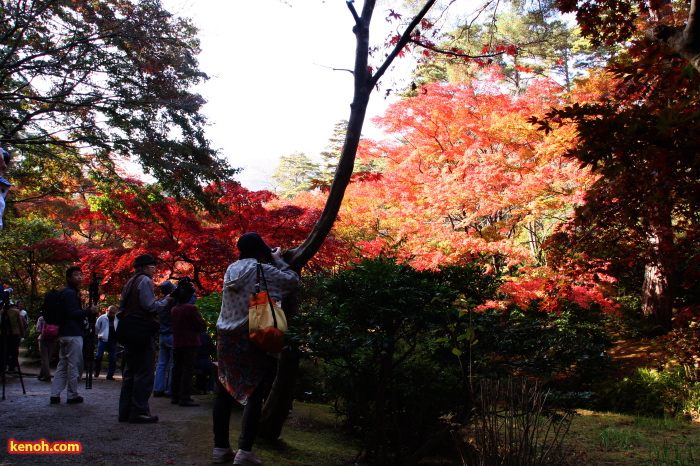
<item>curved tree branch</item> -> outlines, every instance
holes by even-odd
[[[369,38],[369,27],[374,9],[376,5],[376,0],[366,0],[363,5],[362,14],[358,15],[351,0],[347,0],[347,4],[355,20],[353,31],[356,37],[356,50],[354,70],[354,92],[344,145],[341,154],[326,204],[320,218],[303,244],[290,252],[286,258],[293,269],[300,271],[319,249],[331,230],[336,219],[353,172],[355,158],[360,140],[366,112],[372,90],[380,78],[409,41],[414,30],[436,2],[436,0],[428,0],[402,33],[400,39],[373,76],[367,63],[370,51]]]
[[[686,59],[700,72],[700,27],[698,24],[698,0],[692,0],[685,29],[682,31],[667,25],[660,24],[651,29],[646,32],[646,37],[652,41],[659,42],[668,46],[681,56]]]

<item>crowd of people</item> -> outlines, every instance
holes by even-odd
[[[122,358],[122,383],[117,408],[119,422],[147,424],[158,422],[159,418],[150,410],[149,397],[170,397],[172,403],[184,407],[195,407],[200,405],[193,397],[193,375],[196,369],[205,376],[197,379],[196,390],[205,393],[215,391],[213,415],[213,462],[247,466],[258,466],[263,463],[252,453],[266,392],[275,376],[278,354],[267,353],[252,344],[249,337],[248,316],[251,295],[260,288],[259,270],[263,272],[264,286],[273,300],[279,303],[299,286],[299,275],[282,259],[281,248],[270,248],[258,233],[243,234],[238,240],[239,260],[231,264],[224,275],[221,311],[216,324],[216,344],[206,330],[206,323],[196,306],[196,288],[188,278],[180,279],[177,285],[167,279],[158,286],[161,297],[157,297],[153,280],[158,274],[158,260],[149,254],[138,255],[133,264],[134,273],[124,287],[117,306],[110,306],[94,321],[99,310],[96,304],[83,305],[80,289],[84,276],[79,266],[68,267],[65,274],[66,285],[58,294],[63,318],[59,325],[42,314],[36,324],[41,361],[39,380],[51,383],[49,403],[60,404],[65,389],[67,405],[85,402],[77,390],[85,365],[84,342],[87,335],[97,337],[92,377],[99,378],[105,352],[108,357],[106,380],[115,381],[118,353]],[[9,370],[19,370],[18,349],[29,323],[21,301],[13,302],[6,297],[11,293],[4,289],[3,294],[9,328],[7,364]],[[244,407],[237,450],[230,448],[229,425],[232,410],[237,403]],[[58,364],[52,378],[50,360],[58,349]]]

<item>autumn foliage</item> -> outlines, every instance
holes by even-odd
[[[510,277],[502,289],[510,298],[487,305],[500,307],[511,301],[524,307],[537,300],[546,309],[557,309],[560,301],[569,300],[586,306],[595,301],[611,311],[611,303],[605,298],[601,285],[614,280],[601,270],[576,275],[549,267],[542,245],[558,225],[567,221],[574,207],[581,204],[586,191],[599,176],[565,156],[575,140],[573,131],[560,131],[547,135],[526,121],[533,115],[541,115],[551,108],[567,102],[559,85],[549,80],[536,80],[524,93],[513,95],[499,85],[499,75],[493,70],[479,80],[455,83],[437,83],[424,86],[415,97],[404,99],[390,106],[385,115],[374,120],[386,131],[386,139],[365,142],[360,151],[362,162],[373,160],[385,166],[380,178],[355,181],[349,188],[336,230],[339,236],[356,247],[356,253],[363,257],[390,255],[419,269],[433,269],[447,264],[474,263],[484,264],[493,273]]]
[[[79,262],[85,271],[97,273],[103,277],[102,288],[105,293],[118,294],[132,271],[132,265],[136,256],[148,253],[162,261],[156,281],[190,275],[203,295],[212,291],[220,291],[222,276],[229,264],[237,259],[236,241],[244,232],[257,231],[268,242],[286,249],[300,244],[318,217],[318,209],[300,207],[281,202],[271,206],[277,198],[274,194],[266,191],[251,192],[232,181],[223,186],[223,195],[218,199],[221,209],[216,215],[178,203],[175,199],[159,195],[150,187],[137,183],[132,186],[89,197],[75,213],[63,222],[65,233],[62,237],[44,240],[33,247],[54,252],[49,260],[59,263]],[[309,267],[312,271],[333,266],[344,253],[339,242],[329,239]]]

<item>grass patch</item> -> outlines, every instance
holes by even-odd
[[[256,455],[268,465],[323,466],[338,466],[351,464],[357,450],[357,444],[337,428],[336,418],[329,406],[295,402],[294,409],[282,432],[282,439],[275,441],[257,440],[254,449]],[[212,411],[214,400],[214,395],[196,397],[202,406],[201,415],[175,426],[175,435],[182,448],[182,464],[210,464],[213,446],[212,419]],[[231,420],[230,437],[232,448],[235,449],[240,430],[242,410],[233,409]]]
[[[675,419],[657,419],[580,410],[573,420],[567,440],[573,447],[574,455],[570,465],[603,466],[700,466],[700,424],[683,422]],[[274,442],[257,440],[254,451],[267,465],[324,466],[343,466],[350,465],[358,450],[356,441],[338,428],[339,422],[329,406],[324,405],[296,402],[293,411],[282,432],[282,439]],[[201,415],[175,426],[175,434],[183,450],[182,464],[210,464],[213,445],[212,423],[211,416],[214,397],[210,395],[197,398],[202,404]],[[231,440],[234,447],[238,437],[242,411],[234,411],[231,420]],[[429,465],[460,466],[461,462],[452,458],[431,458],[420,464]]]
[[[569,441],[574,447],[578,461],[590,465],[641,466],[674,465],[679,466],[700,465],[700,424],[692,424],[669,418],[659,419],[580,410],[574,419],[569,434]]]

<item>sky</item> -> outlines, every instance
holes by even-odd
[[[200,69],[210,76],[210,80],[195,89],[208,101],[203,110],[209,121],[207,136],[213,147],[235,167],[243,169],[236,179],[250,190],[271,189],[269,179],[282,156],[301,151],[316,161],[321,161],[319,154],[327,145],[336,123],[349,117],[353,86],[352,75],[346,71],[335,71],[330,68],[353,69],[355,40],[352,30],[354,22],[345,0],[266,0],[244,1],[220,0],[163,0],[164,7],[173,14],[191,18],[199,29],[201,44]],[[370,102],[363,135],[373,137],[380,134],[369,121],[372,116],[382,114],[389,103],[382,94],[375,92]],[[386,36],[389,26],[382,16],[384,12],[377,8],[373,23],[383,30],[374,36],[375,41]],[[398,63],[400,73],[410,77],[411,63]]]

